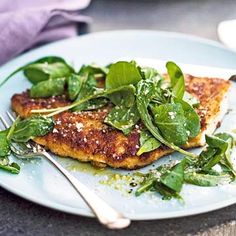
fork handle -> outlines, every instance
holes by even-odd
[[[131,222],[130,219],[129,219],[125,217],[114,209],[92,191],[83,184],[80,182],[54,159],[50,154],[43,150],[42,154],[64,175],[73,187],[80,195],[90,208],[97,218],[101,224],[102,224],[108,228],[113,229],[120,229],[125,228],[129,226]]]

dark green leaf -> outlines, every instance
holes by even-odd
[[[227,167],[227,168],[231,170],[231,173],[234,177],[235,179],[236,175],[236,171],[234,169],[233,162],[232,164],[231,157],[232,149],[234,145],[234,138],[230,134],[224,133],[219,133],[215,135],[215,136],[222,139],[227,142],[227,147],[224,153],[224,159],[221,160],[221,164],[222,164]]]
[[[111,89],[127,85],[133,84],[133,85],[138,83],[142,78],[138,69],[133,63],[122,61],[116,63],[111,65],[109,72],[106,79],[106,87],[107,89]]]
[[[46,63],[37,63],[31,64],[25,67],[24,69],[24,73],[27,78],[34,84],[36,84],[42,81],[44,81],[50,79],[61,78],[69,76],[73,71],[71,69],[67,64],[61,62],[58,62],[50,64]]]
[[[124,107],[126,106],[120,105],[122,106],[115,106],[108,115],[105,119],[105,123],[106,123],[120,130],[126,135],[131,131],[133,127],[138,121],[140,119],[138,111],[135,105],[129,108]]]
[[[57,78],[67,76],[71,73],[73,72],[73,68],[68,65],[65,61],[65,60],[59,57],[53,56],[47,56],[49,57],[44,57],[42,58],[27,64],[17,69],[8,76],[0,83],[0,87],[4,84],[14,75],[23,70],[26,76],[33,84],[46,80],[50,78]]]
[[[174,191],[179,193],[181,191],[184,181],[184,170],[186,165],[186,161],[184,160],[177,164],[164,174],[161,176],[160,180],[162,184],[163,184]]]
[[[223,152],[226,151],[227,147],[228,147],[228,143],[224,140],[220,138],[215,135],[207,135],[205,136],[206,140],[206,144],[207,143],[209,147],[213,148],[217,148],[223,151]]]
[[[7,137],[9,130],[7,129],[8,130],[0,131],[0,160],[2,156],[3,157],[4,157],[9,155],[10,153],[10,147],[9,142],[7,138]]]
[[[106,89],[112,89],[127,85],[134,85],[138,83],[142,78],[139,70],[134,63],[130,62],[121,61],[111,65],[110,68],[109,72],[106,78]],[[132,104],[126,102],[128,95],[127,93],[123,93],[119,92],[121,93],[115,93],[108,97],[115,105],[125,104],[127,106],[133,106],[133,101]]]
[[[167,68],[168,74],[170,78],[171,82],[171,86],[175,97],[181,99],[183,98],[185,90],[185,85],[184,76],[180,68],[173,62],[167,62],[166,66]]]
[[[159,146],[160,148],[161,143],[151,135],[149,131],[146,130],[142,130],[140,134],[140,148],[137,153],[138,156],[143,154],[144,153],[149,152],[158,148]]]
[[[58,95],[62,95],[64,92],[66,80],[65,78],[59,78],[55,79],[50,79],[45,81],[39,82],[39,83],[32,86],[30,92],[30,97],[35,98],[41,98],[54,96]]]
[[[17,124],[13,133],[11,137],[13,141],[18,142],[25,142],[29,141],[29,140],[39,136],[43,136],[50,132],[53,129],[54,125],[52,118],[49,118],[41,116],[34,116],[29,118],[28,118],[17,123]]]
[[[175,103],[177,103],[181,104],[182,107],[184,112],[184,115],[186,119],[186,125],[185,127],[187,131],[189,139],[190,138],[192,138],[198,135],[200,131],[201,126],[200,121],[200,119],[198,115],[191,105],[190,105],[186,102],[180,99],[175,98]]]
[[[182,145],[186,143],[188,139],[188,133],[186,127],[186,120],[184,112],[182,106],[179,104],[161,104],[163,105],[155,106],[153,107],[152,111],[154,115],[154,119],[155,123],[160,131],[165,140],[176,145]]]
[[[223,156],[219,154],[221,153],[215,148],[209,147],[207,149],[202,151],[199,157],[198,166],[205,170],[206,171],[210,169],[220,161],[222,157]]]

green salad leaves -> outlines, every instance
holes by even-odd
[[[180,162],[176,164],[172,164],[160,166],[155,170],[151,172],[144,175],[143,180],[140,185],[136,192],[136,196],[140,195],[146,191],[155,191],[159,193],[165,199],[177,198],[181,199],[180,193],[184,184],[186,183],[206,187],[211,187],[220,185],[232,182],[235,178],[235,171],[231,161],[230,155],[232,151],[233,145],[233,138],[230,134],[224,133],[220,133],[213,136],[206,136],[207,146],[200,154],[198,159],[193,159],[185,158]]]
[[[65,107],[46,110],[41,110],[31,111],[41,113],[46,112],[50,112],[49,117],[67,110],[77,111],[97,109],[111,102],[114,106],[104,121],[115,128],[120,130],[126,135],[130,133],[135,125],[141,120],[147,129],[156,141],[155,143],[160,143],[191,157],[196,157],[195,154],[187,152],[181,148],[189,139],[194,137],[200,132],[200,120],[196,112],[191,104],[184,100],[185,88],[184,77],[182,72],[176,64],[172,62],[167,63],[167,69],[170,79],[170,83],[167,87],[163,78],[155,69],[149,68],[142,68],[134,62],[129,62],[121,61],[104,68],[98,68],[90,66],[82,66],[78,73],[73,72],[69,77],[63,80],[59,78],[41,82],[31,88],[31,95],[38,97],[39,93],[43,97],[62,93],[62,86],[67,87],[67,91],[69,99],[74,100],[71,105]],[[99,85],[98,77],[103,79],[105,86],[101,87]],[[47,89],[40,89],[42,83],[48,83]],[[57,86],[51,84],[51,81],[56,81],[59,80],[63,83],[57,82]]]
[[[207,147],[198,155],[187,151],[183,149],[190,140],[198,135],[201,127],[200,122],[196,109],[200,103],[197,98],[186,91],[184,75],[179,66],[172,62],[166,63],[167,74],[164,78],[156,69],[148,67],[142,67],[135,62],[119,61],[104,67],[99,67],[95,65],[84,65],[77,71],[68,64],[62,57],[49,56],[35,61],[19,68],[6,78],[0,85],[2,85],[15,74],[21,71],[32,84],[29,94],[33,99],[64,95],[71,102],[67,106],[49,109],[31,110],[32,114],[41,114],[22,120],[17,120],[10,129],[0,132],[0,167],[13,173],[19,173],[19,166],[9,161],[8,157],[11,152],[11,142],[25,143],[39,136],[43,136],[52,131],[54,125],[52,117],[65,111],[76,112],[99,109],[105,107],[108,113],[104,120],[107,125],[128,135],[133,132],[139,133],[139,145],[136,155],[144,157],[147,153],[164,146],[183,154],[184,158],[180,162],[169,165],[164,165],[143,176],[143,180],[136,192],[136,197],[147,191],[154,191],[160,193],[164,199],[176,198],[181,199],[181,192],[183,185],[187,183],[202,186],[216,186],[220,184],[227,183],[235,179],[236,175],[231,158],[231,154],[234,143],[233,137],[226,133],[206,136]]]

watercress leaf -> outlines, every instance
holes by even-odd
[[[161,176],[160,180],[162,184],[163,184],[174,191],[179,193],[181,191],[184,181],[184,171],[186,164],[185,158],[184,160],[177,164],[164,174]]]
[[[67,64],[60,62],[55,62],[55,63],[48,64],[50,63],[35,63],[28,65],[24,68],[24,73],[27,78],[34,84],[36,84],[42,81],[44,81],[50,79],[60,78],[69,76],[73,71],[72,70]]]
[[[68,82],[67,80],[68,86],[68,91],[69,99],[73,101],[74,100],[76,99],[81,89],[83,82],[83,77],[75,74],[72,74],[72,75],[68,77]]]
[[[45,63],[50,64],[59,62],[60,63],[66,64],[68,68],[70,68],[71,71],[73,71],[73,68],[68,65],[63,58],[55,56],[46,56],[48,57],[44,57],[35,61],[29,63],[19,68],[14,71],[8,76],[0,83],[0,87],[4,84],[14,75],[21,71],[23,71],[29,66],[33,64],[37,64],[38,63],[42,64]],[[41,76],[43,76],[42,80],[44,79],[44,75]]]
[[[185,90],[184,95],[182,99],[190,105],[195,108],[196,106],[197,108],[200,104],[200,101],[194,96],[188,92],[186,91]]]
[[[231,160],[231,157],[232,149],[234,145],[234,137],[227,133],[219,133],[215,135],[215,136],[227,142],[227,147],[224,153],[224,157],[221,161],[221,165],[222,164],[227,167],[227,168],[231,170],[231,174],[236,178],[236,172],[234,168],[234,166]]]
[[[9,163],[9,162],[8,158],[0,158],[0,169],[2,169],[9,172],[13,174],[18,174],[20,171],[20,166],[16,163],[12,162],[14,163]]]
[[[8,140],[7,137],[9,130],[7,129],[8,130],[0,131],[0,158],[3,157],[8,156],[10,153],[10,145]]]
[[[225,175],[227,174],[221,175],[214,175],[204,174],[193,172],[185,172],[184,177],[184,181],[191,184],[199,186],[208,187],[213,186],[217,186],[223,184],[225,184],[231,182],[231,178],[230,175]]]
[[[112,109],[105,119],[104,122],[120,130],[126,135],[131,131],[133,127],[138,121],[140,119],[138,111],[135,105],[129,108],[124,107],[126,106],[121,105],[120,106],[116,106],[113,108]]]
[[[200,119],[198,115],[191,105],[190,105],[186,102],[181,99],[176,98],[174,99],[175,103],[177,103],[181,104],[182,107],[184,112],[184,115],[186,119],[186,125],[185,127],[187,131],[189,139],[190,138],[192,138],[198,135],[200,131],[201,126],[200,123]]]
[[[142,155],[144,153],[149,152],[158,148],[161,144],[158,140],[153,137],[150,132],[144,129],[143,129],[140,134],[140,148],[137,153],[138,156]]]
[[[218,150],[217,150],[216,154],[212,156],[210,156],[208,157],[208,161],[206,162],[202,168],[205,171],[209,170],[214,166],[220,162],[223,158],[224,157],[223,153]]]
[[[227,149],[227,143],[219,138],[215,136],[211,135],[206,135],[206,141],[208,145],[206,149],[201,152],[199,158],[199,167],[200,167],[205,171],[207,171],[217,164],[223,159],[225,150]]]
[[[163,104],[161,105],[152,107],[152,112],[154,115],[154,121],[161,133],[165,140],[169,142],[173,143],[176,145],[182,145],[186,143],[188,139],[188,134],[186,128],[186,120],[184,112],[182,106],[179,104]]]
[[[218,149],[210,147],[206,147],[208,148],[204,150],[200,153],[198,163],[197,161],[197,166],[204,169],[205,171],[208,170],[212,167],[219,162],[218,159],[219,157],[221,160],[221,156],[217,155],[219,154]]]
[[[139,70],[135,64],[131,62],[130,62],[121,61],[114,64],[112,64],[106,78],[106,89],[112,89],[127,85],[134,85],[138,83],[142,78],[142,77]],[[134,104],[127,104],[126,100],[128,96],[127,92],[123,91],[125,92],[115,93],[108,97],[115,105],[119,105],[122,103],[127,105],[125,106],[131,106]]]
[[[54,96],[58,95],[62,95],[64,92],[66,81],[66,79],[64,78],[58,78],[56,79],[50,79],[45,81],[39,82],[39,83],[32,86],[30,90],[30,97],[35,98],[41,98]]]
[[[13,133],[11,137],[12,140],[16,142],[26,142],[36,137],[43,136],[50,132],[53,129],[54,125],[53,119],[48,117],[38,116],[34,116],[29,118],[28,118],[17,123],[17,124]]]
[[[133,85],[138,83],[142,78],[138,69],[134,64],[130,62],[120,61],[116,63],[111,65],[106,80],[106,88],[109,89],[116,88],[121,86],[133,84]]]
[[[170,77],[171,85],[173,92],[174,96],[181,99],[183,98],[185,90],[185,85],[184,76],[181,70],[175,63],[170,61],[171,62],[167,62],[166,66],[169,77]]]
[[[225,152],[228,146],[228,143],[224,140],[220,138],[215,135],[205,135],[206,143],[210,146],[208,147],[220,149],[223,152]]]

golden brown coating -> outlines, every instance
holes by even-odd
[[[35,141],[44,146],[54,153],[66,157],[71,157],[83,161],[88,161],[100,167],[108,165],[115,168],[133,169],[148,165],[163,156],[173,151],[163,145],[154,151],[137,156],[136,153],[139,148],[139,140],[140,124],[135,126],[135,128],[130,134],[126,136],[121,132],[103,123],[104,119],[108,113],[109,107],[94,111],[87,111],[75,113],[67,112],[62,113],[54,117],[55,121],[55,126],[53,131],[45,136],[36,138]],[[200,100],[200,105],[197,111],[201,118],[201,132],[197,137],[189,141],[186,147],[196,147],[201,145],[200,136],[219,111],[221,103],[230,86],[230,82],[219,79],[211,78],[198,78],[186,75],[186,90],[196,97]],[[64,95],[45,99],[31,99],[27,91],[21,94],[17,94],[12,97],[12,107],[21,117],[29,117],[31,109],[53,108],[69,104]]]

